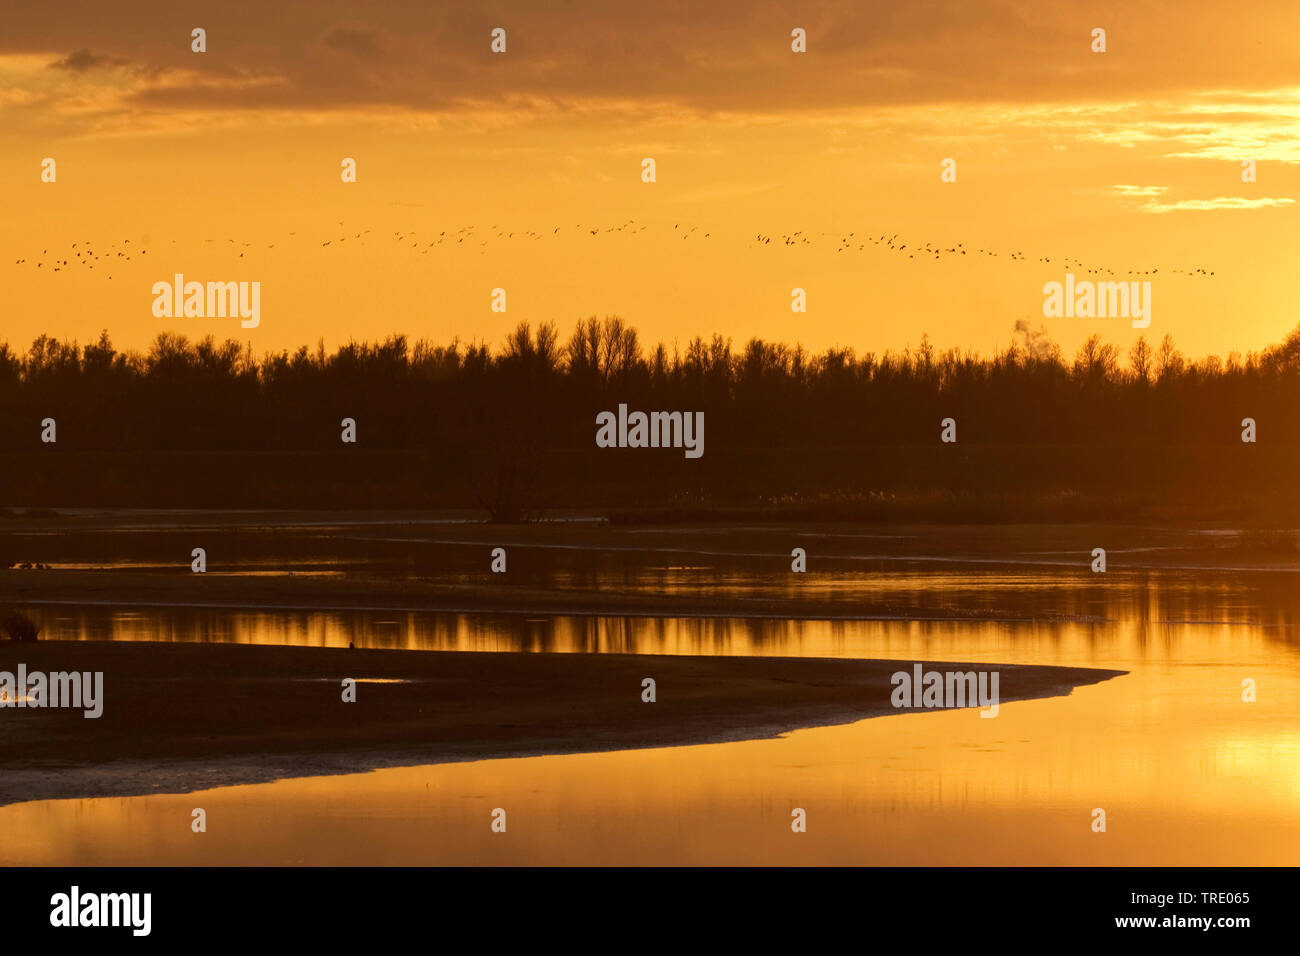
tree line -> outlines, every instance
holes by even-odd
[[[934,439],[945,416],[957,419],[959,442],[1034,443],[1239,442],[1241,418],[1254,418],[1269,441],[1300,441],[1300,328],[1278,345],[1246,354],[1188,359],[1167,334],[1156,344],[1140,338],[1127,352],[1093,334],[1071,357],[1022,321],[1005,349],[986,357],[969,350],[937,350],[924,335],[916,348],[882,353],[833,347],[814,355],[799,346],[751,339],[739,347],[719,335],[645,348],[637,329],[617,317],[581,320],[566,341],[553,323],[520,323],[497,348],[454,340],[445,346],[394,334],[381,341],[255,355],[250,345],[164,332],[144,352],[116,350],[107,332],[86,346],[41,335],[24,351],[0,344],[0,443],[7,450],[39,448],[39,421],[55,418],[61,450],[291,449],[337,446],[341,418],[356,420],[359,444],[374,448],[468,447],[505,440],[579,446],[593,443],[595,414],[625,401],[634,410],[703,410],[707,415],[709,452],[728,446],[918,444]]]

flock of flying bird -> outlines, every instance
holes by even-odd
[[[631,219],[614,226],[575,223],[572,227],[556,226],[549,233],[532,230],[510,231],[493,224],[481,233],[474,225],[439,232],[395,231],[390,238],[397,247],[418,251],[421,256],[440,246],[463,246],[484,248],[494,242],[537,241],[571,234],[588,241],[612,234],[638,235],[647,231],[651,225]],[[867,235],[850,232],[843,236],[828,232],[806,233],[801,230],[780,236],[756,233],[747,248],[827,246],[827,240],[836,244],[835,253],[864,251],[869,245],[914,259],[940,260],[945,257],[959,258],[964,256],[1002,258],[1003,254],[991,249],[968,247],[962,241],[951,245],[901,242],[898,234]],[[111,241],[106,246],[86,240],[73,243],[71,249],[34,262],[37,270],[49,266],[51,272],[70,271],[75,266],[94,270],[96,262],[109,280],[108,266],[148,254],[146,250],[124,238],[120,246]],[[1106,267],[1086,264],[1077,258],[1036,256],[1033,261],[1048,264],[1057,262],[1066,269],[1077,269],[1092,275],[1159,275],[1159,269],[1117,271]],[[348,242],[364,246],[379,239],[370,228],[319,241],[319,247],[338,247]],[[677,223],[663,231],[674,239],[699,242],[713,239],[711,231],[700,233],[700,227]],[[1166,273],[1191,277],[1211,277],[1215,272],[1202,268],[1190,269],[1168,269]],[[238,258],[242,259],[255,243],[228,238],[223,242],[239,249]],[[1025,253],[1018,250],[1005,253],[1005,261],[1018,262],[1029,261]],[[277,241],[282,245],[298,238],[296,232],[291,232]],[[28,258],[19,258],[14,265],[30,265]],[[265,243],[265,250],[275,250],[278,243]],[[203,243],[216,243],[221,240],[206,238]],[[50,256],[50,249],[44,249],[41,256]]]
[[[97,262],[101,264],[101,270],[110,280],[113,276],[106,271],[109,267],[120,262],[131,262],[133,258],[132,253],[141,256],[147,255],[147,250],[141,248],[129,249],[130,239],[124,239],[120,247],[113,242],[109,242],[106,248],[101,245],[102,253],[96,253],[92,247],[92,240],[73,242],[65,254],[73,258],[59,258],[58,253],[51,259],[45,259],[35,262],[35,268],[39,269],[49,265],[54,273],[79,267],[93,271]],[[25,257],[15,261],[15,265],[24,265],[29,263]],[[43,249],[42,256],[49,256],[49,249]]]

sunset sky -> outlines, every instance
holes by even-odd
[[[1300,3],[856,2],[751,3],[493,2],[77,2],[8,6],[0,16],[1,283],[7,296],[0,338],[23,348],[41,331],[84,342],[106,327],[119,347],[144,348],[160,330],[250,340],[258,351],[406,333],[413,338],[499,340],[518,321],[557,321],[565,338],[580,316],[620,314],[653,343],[719,332],[740,344],[751,336],[874,352],[916,345],[925,331],[937,345],[990,351],[1009,342],[1017,319],[1040,323],[1069,353],[1093,331],[1125,346],[1138,334],[1125,319],[1044,319],[1042,284],[1065,277],[1064,256],[1113,269],[1119,279],[1153,268],[1151,339],[1169,332],[1188,353],[1249,351],[1279,340],[1300,321],[1300,272],[1294,260],[1300,213]],[[155,319],[151,286],[180,272],[188,279],[261,281],[261,327],[244,331],[236,318]],[[95,268],[52,266],[87,243],[104,258]],[[906,257],[925,242],[971,254]],[[791,313],[791,288],[807,289],[808,314]],[[340,182],[342,158],[357,159],[358,183]],[[492,28],[507,29],[507,53],[490,52]],[[507,313],[489,311],[493,288],[507,289]],[[862,240],[884,235],[909,248],[901,254]],[[207,53],[190,52],[192,28],[207,30]],[[57,183],[41,183],[42,158],[57,160]],[[939,181],[943,158],[957,160],[957,183]],[[657,160],[657,183],[641,182],[642,158]],[[1093,28],[1107,30],[1107,53],[1091,53]],[[791,52],[793,28],[806,29],[808,53]],[[1241,159],[1256,160],[1258,182],[1241,182]]]

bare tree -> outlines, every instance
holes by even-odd
[[[1184,358],[1175,345],[1171,334],[1167,333],[1163,336],[1156,357],[1157,378],[1162,380],[1169,376],[1175,376],[1181,373],[1185,364]]]
[[[1139,336],[1136,342],[1130,347],[1128,357],[1136,380],[1144,384],[1149,382],[1153,361],[1152,351],[1144,336]]]

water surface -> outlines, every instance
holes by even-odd
[[[533,573],[565,585],[721,594],[798,587],[821,589],[841,612],[866,595],[895,595],[899,616],[865,621],[332,611],[240,611],[194,608],[44,607],[39,612],[48,638],[261,643],[556,653],[722,654],[973,661],[1117,668],[1130,673],[1059,698],[1004,704],[996,720],[968,711],[894,716],[792,733],[777,739],[663,749],[484,761],[292,780],[177,795],[37,802],[0,808],[0,862],[23,864],[861,863],[866,864],[1300,864],[1300,647],[1295,634],[1297,574],[1290,567],[1227,573],[1185,567],[1128,569],[1101,576],[1050,561],[1013,567],[939,566],[881,558],[878,567],[832,567],[800,581],[736,557],[677,560],[660,553],[619,560],[562,560]],[[507,833],[492,833],[489,815],[498,806],[507,811]],[[190,832],[191,809],[207,810],[208,833]],[[807,811],[808,833],[790,832],[794,808]],[[1091,831],[1093,808],[1106,809],[1107,832]],[[1246,679],[1255,681],[1257,702],[1241,700]]]

